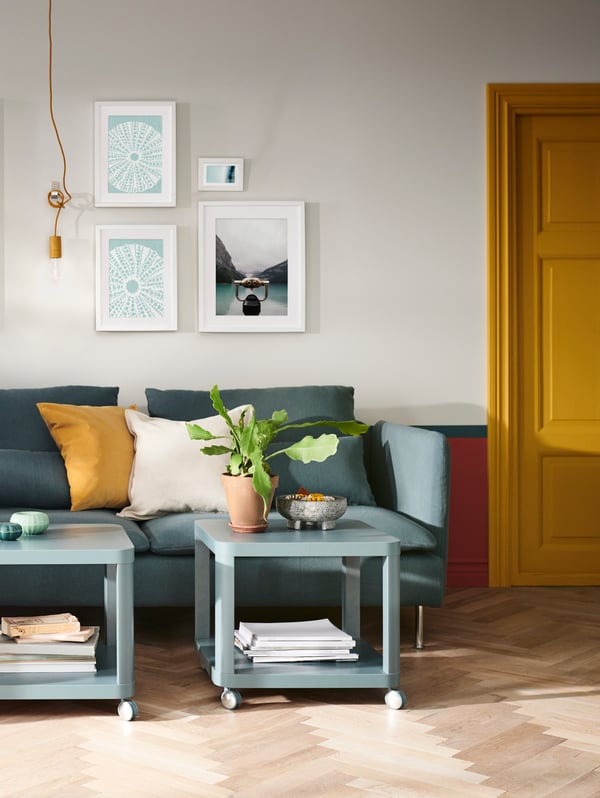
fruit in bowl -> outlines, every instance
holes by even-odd
[[[347,497],[333,496],[317,493],[297,492],[299,493],[283,495],[276,497],[276,507],[278,511],[287,521],[288,528],[294,529],[313,528],[318,527],[325,531],[335,528],[336,522],[347,510]]]

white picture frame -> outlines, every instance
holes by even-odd
[[[95,207],[172,207],[176,205],[176,103],[172,101],[100,101],[95,103]]]
[[[198,191],[244,191],[244,158],[215,157],[200,157],[198,161]]]
[[[199,263],[199,330],[203,332],[303,332],[305,328],[305,204],[301,201],[200,201],[198,205]],[[248,286],[234,283],[243,279],[268,281],[268,285]],[[254,294],[254,302],[250,301],[250,294]]]
[[[96,230],[96,331],[164,331],[177,329],[177,229],[175,225],[97,225]]]

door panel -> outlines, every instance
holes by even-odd
[[[513,584],[569,584],[600,580],[600,113],[583,115],[522,114],[517,123],[516,229],[517,381],[517,431],[515,453],[518,472],[517,536],[514,555]]]
[[[563,229],[578,230],[589,224],[596,226],[600,225],[600,143],[586,140],[582,141],[542,141],[541,159],[542,163],[542,230],[564,225]]]

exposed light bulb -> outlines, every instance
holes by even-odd
[[[61,237],[56,235],[49,236],[49,251],[51,274],[52,280],[58,280],[60,273],[60,260],[62,256],[62,248]]]

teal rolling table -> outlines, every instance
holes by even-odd
[[[196,648],[202,665],[215,684],[224,688],[221,698],[224,708],[235,709],[242,703],[238,688],[361,688],[388,687],[385,700],[389,708],[400,709],[405,703],[405,697],[399,688],[400,610],[399,579],[400,557],[400,540],[357,521],[339,521],[335,529],[328,531],[314,529],[290,530],[283,519],[270,522],[266,532],[250,534],[233,532],[226,520],[203,520],[195,522],[195,628]],[[358,661],[344,662],[252,663],[234,647],[235,599],[235,570],[237,559],[245,557],[317,557],[342,558],[342,628],[357,640]],[[383,655],[360,640],[360,573],[361,557],[382,557]],[[214,558],[214,636],[211,636],[210,571],[211,554]]]
[[[121,698],[117,712],[123,720],[133,720],[137,714],[137,706],[130,698],[134,692],[133,574],[134,547],[122,527],[115,525],[52,525],[41,535],[23,536],[15,541],[0,542],[0,566],[23,565],[73,565],[97,565],[104,569],[104,622],[97,650],[97,671],[93,673],[0,673],[0,699],[100,699]],[[37,614],[28,610],[27,614]]]

